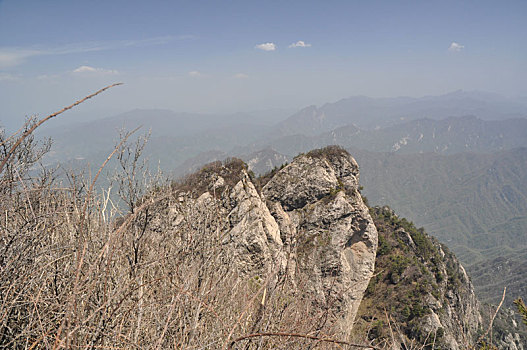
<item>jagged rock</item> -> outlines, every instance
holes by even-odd
[[[412,239],[409,233],[407,232],[403,229],[399,229],[395,232],[401,240],[407,245],[413,249],[415,249],[416,248],[415,244]]]
[[[262,191],[267,200],[275,203],[273,214],[281,226],[282,231],[286,233],[284,241],[295,243],[296,248],[294,251],[295,263],[309,278],[308,290],[320,305],[332,304],[332,308],[342,310],[341,333],[348,335],[364,292],[373,273],[377,243],[377,232],[369,213],[358,192],[358,166],[354,159],[346,152],[336,148],[329,148],[299,156],[290,164],[278,172],[264,187]],[[336,295],[338,300],[330,303],[329,298]]]
[[[288,165],[275,173],[259,193],[257,183],[248,175],[247,169],[236,160],[222,164],[216,162],[204,168],[201,172],[191,176],[177,187],[174,203],[170,209],[163,212],[166,216],[152,220],[158,223],[158,229],[172,230],[175,234],[193,227],[197,230],[205,224],[207,232],[217,232],[222,235],[222,254],[226,256],[231,268],[237,270],[241,278],[257,276],[264,278],[272,274],[271,288],[280,279],[287,279],[294,287],[301,283],[304,287],[293,292],[307,296],[312,302],[311,310],[326,310],[337,316],[336,331],[343,340],[350,333],[357,309],[374,270],[375,254],[377,247],[377,231],[358,191],[359,172],[357,163],[347,152],[338,148],[328,148],[297,157]]]
[[[357,163],[347,152],[337,147],[330,147],[298,156],[289,164],[258,181],[252,178],[246,166],[239,160],[211,164],[176,187],[173,197],[165,210],[157,210],[151,226],[156,230],[169,230],[185,239],[184,235],[206,234],[221,238],[218,242],[221,265],[217,270],[234,272],[238,279],[268,279],[269,295],[280,283],[289,282],[291,296],[307,301],[311,313],[332,315],[333,333],[338,339],[350,339],[354,328],[379,339],[390,336],[382,328],[374,327],[375,332],[370,332],[363,320],[385,319],[386,309],[391,311],[401,335],[401,344],[412,339],[423,343],[433,338],[441,348],[456,350],[472,344],[481,325],[478,302],[467,274],[452,253],[404,219],[400,219],[388,207],[375,209],[376,224],[359,192],[359,171]],[[359,311],[362,300],[369,309]],[[381,264],[373,279],[376,263]],[[378,226],[383,240],[379,243]],[[362,315],[355,324],[356,313]]]
[[[443,246],[437,246],[444,256],[444,265],[441,265],[442,273],[449,278],[439,283],[440,293],[447,296],[449,302],[444,302],[442,310],[444,313],[441,322],[448,336],[445,343],[449,345],[448,349],[463,349],[475,339],[479,328],[482,324],[482,319],[479,311],[480,307],[471,282],[464,268],[453,254],[449,252],[444,252]],[[463,328],[459,328],[461,324]]]
[[[265,275],[273,272],[278,265],[278,271],[284,272],[286,261],[282,248],[283,244],[280,235],[279,226],[271,215],[268,209],[245,171],[243,171],[242,179],[238,182],[230,192],[231,206],[234,208],[227,214],[232,227],[227,236],[229,240],[234,246],[236,251],[235,255],[242,270],[255,271],[262,271]]]
[[[350,194],[358,189],[359,172],[357,163],[345,150],[339,149],[326,148],[320,151],[313,151],[307,154],[296,157],[293,162],[280,171],[273,177],[273,181],[269,181],[266,185],[263,190],[269,200],[280,202],[286,211],[304,207],[308,203],[312,203],[341,189],[350,190]],[[323,150],[328,150],[325,154]]]

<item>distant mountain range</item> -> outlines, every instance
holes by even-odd
[[[200,153],[213,151],[241,157],[270,148],[284,155],[292,156],[305,150],[336,144],[346,147],[357,148],[371,151],[404,154],[424,153],[453,154],[467,152],[488,153],[522,147],[527,147],[527,119],[518,118],[499,121],[486,121],[473,116],[451,117],[442,120],[418,119],[375,130],[361,129],[352,125],[340,127],[331,131],[309,136],[302,134],[279,136],[269,126],[252,123],[249,117],[240,118],[229,123],[212,120],[208,122],[199,116],[174,114],[172,118],[155,117],[155,111],[147,111],[154,116],[150,119],[137,120],[123,117],[101,121],[100,125],[94,121],[75,128],[52,130],[51,135],[55,142],[54,150],[48,158],[48,162],[63,161],[70,159],[104,159],[118,141],[119,132],[123,129],[130,130],[139,124],[144,126],[138,133],[151,133],[146,151],[157,164],[159,160],[166,171],[181,168],[185,162],[194,157],[200,157]],[[197,120],[202,126],[192,125],[192,120]]]
[[[123,130],[130,131],[140,126],[141,128],[136,134],[150,134],[146,152],[156,157],[155,163],[161,161],[166,169],[170,169],[189,158],[209,149],[219,149],[228,150],[235,146],[251,142],[265,132],[271,129],[265,117],[261,115],[255,116],[241,113],[228,115],[214,115],[179,113],[167,110],[146,109],[136,110],[99,120],[63,126],[59,128],[44,130],[46,136],[50,136],[54,141],[53,151],[47,159],[48,162],[61,161],[72,159],[87,159],[96,163],[104,159],[119,141],[119,135]]]
[[[527,116],[527,104],[520,100],[512,100],[499,95],[476,91],[468,92],[461,90],[439,96],[430,96],[419,98],[400,97],[396,98],[371,98],[363,96],[352,97],[333,103],[328,103],[320,107],[312,106],[306,108],[293,115],[276,126],[276,133],[283,135],[301,134],[308,135],[314,135],[340,127],[352,124],[362,129],[372,129],[389,126],[405,121],[424,118],[435,119],[473,115],[485,120],[500,120]]]
[[[275,115],[255,114],[208,115],[181,113],[163,110],[137,110],[101,120],[48,131],[55,141],[53,152],[46,160],[51,162],[82,158],[94,167],[102,163],[117,142],[120,128],[125,127],[129,130],[143,124],[142,133],[152,131],[145,153],[155,167],[159,166],[174,177],[195,171],[205,163],[234,156],[243,159],[255,173],[261,174],[288,161],[298,153],[336,143],[347,148],[359,163],[366,195],[372,204],[387,204],[450,246],[469,270],[482,300],[496,300],[503,285],[509,285],[509,298],[527,294],[527,209],[527,148],[527,115],[527,106],[521,102],[486,93],[457,91],[446,95],[417,98],[378,99],[363,97],[354,97],[318,107],[308,107],[277,123],[270,122],[278,119]]]
[[[456,91],[445,95],[416,98],[371,98],[360,96],[352,97],[318,107],[308,107],[284,119],[283,111],[275,110],[227,115],[180,113],[167,110],[135,110],[104,119],[43,130],[46,136],[51,136],[56,142],[54,161],[75,158],[88,158],[98,152],[106,153],[115,143],[121,128],[131,130],[142,125],[142,133],[151,131],[151,153],[159,155],[166,153],[167,143],[171,149],[165,169],[175,168],[187,159],[205,151],[213,150],[240,153],[236,148],[241,148],[245,154],[248,146],[253,152],[263,149],[272,141],[273,145],[282,143],[313,144],[342,143],[349,146],[378,151],[426,152],[430,151],[452,153],[466,151],[491,152],[525,145],[525,123],[523,119],[510,120],[502,126],[498,123],[486,123],[486,121],[519,118],[527,118],[527,103],[520,99],[515,100],[488,93]],[[294,139],[281,140],[280,138],[297,135]],[[160,144],[161,153],[152,146]],[[433,120],[444,120],[437,125]],[[458,121],[456,117],[467,117]],[[422,120],[418,123],[411,123],[415,120]],[[284,153],[293,153],[285,149]],[[441,140],[433,140],[437,136]],[[304,149],[314,147],[298,147]]]
[[[462,117],[450,117],[442,120],[418,119],[375,130],[361,129],[352,125],[343,126],[328,132],[310,136],[301,134],[282,136],[260,141],[252,147],[256,149],[271,146],[281,153],[292,155],[307,149],[334,144],[379,152],[406,153],[404,154],[432,152],[443,154],[452,154],[464,152],[480,152],[487,153],[527,146],[527,119],[518,118],[499,121],[486,121],[473,116],[466,116]]]

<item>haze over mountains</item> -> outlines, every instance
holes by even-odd
[[[123,127],[130,130],[142,125],[143,132],[151,130],[151,142],[152,153],[160,156],[165,153],[167,148],[177,147],[171,151],[172,161],[163,165],[165,169],[175,168],[183,161],[201,152],[213,150],[240,154],[249,147],[253,153],[270,145],[279,152],[292,155],[312,145],[334,143],[377,151],[456,153],[462,151],[480,151],[489,152],[527,145],[525,141],[525,119],[518,119],[527,117],[527,103],[487,93],[457,91],[446,95],[417,98],[383,98],[353,97],[319,107],[308,107],[279,122],[281,111],[224,115],[209,115],[171,112],[167,110],[134,110],[117,116],[80,124],[75,124],[46,131],[57,143],[56,152],[55,157],[62,160],[77,157],[87,158],[96,151],[105,151],[112,145]],[[163,152],[155,151],[156,139],[164,141],[159,144]],[[490,120],[506,121],[499,124]],[[452,117],[466,117],[459,120]]]
[[[96,167],[106,158],[117,141],[120,128],[132,129],[143,124],[142,133],[152,130],[145,154],[153,165],[158,166],[172,176],[180,176],[196,170],[205,163],[234,156],[243,159],[254,172],[261,174],[290,160],[299,153],[333,144],[345,146],[357,160],[361,168],[361,180],[371,204],[388,205],[446,243],[460,258],[472,276],[481,300],[496,301],[504,285],[509,285],[509,299],[526,294],[527,241],[527,104],[489,93],[456,91],[445,95],[419,98],[384,98],[352,97],[318,107],[310,106],[284,119],[263,114],[243,113],[228,115],[204,115],[172,112],[167,110],[135,110],[117,116],[46,132],[55,140],[54,153],[48,158],[49,162],[81,158]]]
[[[440,119],[453,116],[475,115],[484,120],[501,120],[509,118],[526,116],[526,104],[519,99],[508,99],[499,95],[477,91],[468,92],[460,90],[443,95],[418,98],[401,97],[395,98],[371,98],[363,96],[352,97],[333,103],[328,103],[319,108],[312,106],[303,109],[278,125],[278,129],[284,134],[298,134],[315,135],[324,131],[329,131],[342,126],[352,124],[358,127],[367,129],[383,127],[395,124],[401,121],[423,118]]]
[[[287,154],[294,154],[312,146],[336,144],[379,152],[389,152],[401,154],[433,152],[441,154],[453,154],[463,152],[491,152],[510,149],[527,145],[525,131],[527,127],[527,119],[518,118],[499,121],[485,121],[473,116],[466,116],[462,117],[450,117],[442,120],[424,119],[417,119],[386,127],[373,130],[361,129],[353,125],[342,126],[331,131],[309,136],[302,134],[287,135],[257,142],[252,148],[257,149],[270,145],[279,152]]]
[[[527,147],[487,154],[461,153],[446,156],[432,153],[399,155],[391,153],[377,153],[351,150],[361,167],[362,174],[361,181],[365,189],[364,193],[373,204],[396,206],[401,214],[412,219],[419,226],[423,226],[436,237],[453,249],[473,278],[474,283],[482,301],[499,301],[499,291],[507,285],[509,300],[527,293],[526,273],[527,268]]]

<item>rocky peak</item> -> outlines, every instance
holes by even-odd
[[[246,166],[239,160],[212,163],[174,186],[175,196],[179,198],[165,217],[158,219],[161,225],[168,225],[173,232],[188,230],[188,210],[208,218],[208,227],[222,233],[222,254],[228,256],[230,266],[244,279],[257,277],[261,279],[271,276],[270,292],[280,283],[290,284],[297,296],[309,300],[311,312],[324,310],[335,317],[333,332],[345,338],[350,333],[355,315],[365,290],[373,273],[375,254],[377,247],[377,232],[368,211],[358,192],[359,169],[356,162],[343,148],[329,147],[296,157],[290,164],[275,172],[259,192],[259,183],[248,174]]]
[[[301,208],[310,203],[314,203],[323,198],[344,189],[348,194],[352,194],[358,190],[359,173],[358,164],[345,150],[335,146],[331,146],[297,156],[292,162],[280,171],[264,186],[263,192],[268,200],[280,202],[284,209],[289,210]]]
[[[332,146],[296,156],[291,163],[258,179],[254,178],[242,161],[235,159],[210,164],[173,187],[173,197],[164,204],[166,208],[155,211],[154,229],[183,237],[182,232],[193,240],[204,240],[217,253],[213,270],[234,276],[233,285],[265,281],[266,293],[256,314],[263,318],[267,295],[282,307],[301,302],[310,331],[328,334],[337,339],[349,340],[360,332],[378,340],[386,339],[388,324],[378,323],[388,309],[399,328],[401,342],[415,340],[425,344],[432,337],[446,349],[459,349],[471,342],[481,324],[477,301],[470,281],[464,270],[450,252],[405,220],[399,219],[389,207],[373,210],[374,220],[359,191],[359,169],[356,161],[342,148]],[[266,331],[275,321],[256,319],[248,332]]]
[[[373,273],[375,254],[377,246],[377,232],[367,208],[358,192],[359,169],[356,161],[343,149],[333,146],[300,155],[273,176],[262,189],[262,194],[271,204],[272,214],[281,226],[284,241],[289,247],[289,260],[296,269],[291,271],[297,271],[309,280],[307,291],[319,305],[326,305],[330,303],[330,296],[338,296],[337,301],[331,301],[334,308],[341,311],[342,319],[339,325],[341,334],[348,335],[363,294]],[[300,278],[293,274],[293,278]]]

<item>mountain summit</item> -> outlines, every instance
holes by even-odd
[[[126,215],[115,217],[107,207],[116,205],[109,196],[93,196],[72,184],[70,188],[43,186],[44,180],[28,182],[32,187],[8,187],[13,181],[4,181],[2,211],[12,216],[5,220],[0,259],[1,313],[7,315],[0,325],[0,348],[26,348],[29,342],[36,346],[62,342],[65,347],[116,347],[242,349],[304,349],[319,346],[327,349],[342,345],[379,349],[408,349],[408,343],[422,348],[463,349],[475,346],[484,329],[478,303],[468,276],[453,254],[411,223],[398,217],[388,208],[369,208],[360,192],[358,163],[343,148],[331,146],[298,155],[288,164],[256,179],[243,161],[236,159],[211,163],[180,181],[151,187],[146,194],[138,185],[134,166],[122,155],[123,172],[116,175],[119,195],[129,208]],[[522,343],[519,326],[511,322],[515,329],[493,333],[505,347]]]
[[[396,348],[408,340],[430,345],[432,341],[446,349],[460,349],[475,342],[478,329],[482,326],[478,302],[467,274],[454,256],[447,249],[405,220],[400,219],[387,209],[372,210],[373,218],[359,191],[359,170],[356,161],[342,148],[332,146],[299,155],[289,164],[257,179],[248,170],[242,161],[235,159],[211,163],[172,187],[173,194],[154,211],[152,231],[162,233],[166,240],[183,239],[205,240],[215,247],[214,267],[198,264],[200,271],[215,271],[233,276],[229,282],[235,286],[253,281],[271,300],[263,300],[246,332],[266,333],[290,327],[296,332],[316,332],[345,340],[361,338],[360,332],[369,333],[368,341],[378,345],[387,342],[388,324],[384,323],[384,334],[374,321],[381,306],[387,309],[400,331],[391,341]],[[299,312],[304,316],[293,325],[290,313],[294,305],[295,313]],[[365,332],[367,327],[378,327],[376,332]],[[266,345],[273,348],[278,345],[270,340]],[[194,266],[199,260],[192,259],[189,263]]]
[[[242,162],[238,160],[212,163],[177,186],[174,192],[174,200],[169,200],[164,210],[157,210],[155,215],[156,231],[162,231],[172,237],[188,230],[189,225],[196,225],[195,215],[189,215],[189,210],[209,219],[209,225],[212,232],[221,232],[221,252],[231,269],[244,278],[269,279],[268,292],[270,296],[285,286],[300,298],[309,302],[311,313],[328,312],[333,315],[332,333],[338,334],[341,339],[348,337],[364,292],[373,274],[378,232],[358,191],[358,164],[345,150],[334,147],[298,156],[293,162],[275,173],[258,181],[252,178]]]

